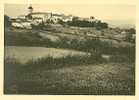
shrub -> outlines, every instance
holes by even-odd
[[[75,16],[72,20],[72,21],[65,22],[67,23],[67,24],[71,26],[82,27],[96,27],[96,29],[103,29],[108,28],[108,24],[105,22],[100,22],[102,21],[94,22],[96,21],[91,22],[84,20],[79,20],[77,16],[77,19]]]
[[[11,25],[11,21],[9,16],[5,15],[4,16],[4,27],[10,27]]]

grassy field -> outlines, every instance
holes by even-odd
[[[5,82],[4,91],[5,94],[55,94],[53,95],[60,94],[65,94],[70,95],[68,94],[99,95],[134,95],[135,93],[135,65],[133,61],[128,60],[128,58],[123,56],[115,55],[108,60],[101,58],[101,55],[93,55],[87,56],[86,53],[77,51],[65,50],[54,49],[49,52],[48,48],[34,47],[22,47],[10,46],[8,47],[7,47],[5,59],[4,63],[5,63],[4,72],[5,76],[4,81]],[[55,55],[59,55],[58,57],[54,57],[52,56],[57,56]],[[48,55],[49,53],[53,55],[49,56]],[[38,53],[39,50],[42,53]]]
[[[77,64],[67,65],[63,66],[59,66],[61,60],[60,59],[58,64],[54,66],[52,63],[50,64],[34,64],[35,66],[28,64],[24,65],[17,62],[11,63],[5,62],[5,91],[3,91],[7,94],[59,94],[65,94],[69,95],[70,94],[97,95],[134,95],[135,93],[135,73],[134,63],[113,63],[108,62],[102,63],[82,64],[83,63]],[[71,60],[70,58],[70,61],[76,62],[80,62],[75,59]],[[55,68],[48,68],[50,67],[54,67]],[[53,62],[57,61],[55,59]],[[53,61],[49,61],[49,63],[52,62]]]
[[[5,59],[8,58],[13,58],[17,59],[20,63],[25,63],[29,61],[30,60],[34,59],[34,60],[39,58],[46,57],[44,58],[49,57],[58,58],[68,56],[88,56],[89,54],[89,53],[73,50],[63,49],[51,48],[39,47],[35,47],[19,46],[6,46],[5,49]]]
[[[94,39],[94,37],[94,36],[98,37],[97,36],[103,37],[102,36],[102,35],[98,33],[109,34],[107,33],[111,34],[111,37],[108,37],[107,35],[102,38],[99,38],[100,42],[105,42],[110,43],[114,48],[115,46],[117,47],[134,46],[134,43],[124,42],[126,41],[121,41],[119,38],[117,39],[114,38],[114,32],[113,34],[108,32],[108,30],[106,31],[99,31],[99,33],[96,32],[98,31],[94,29],[90,32],[91,29],[86,28],[85,32],[87,32],[92,35],[91,36],[86,34],[83,34],[84,30],[76,28],[76,32],[73,28],[68,31],[67,32],[66,28],[62,28],[61,31],[58,31],[59,28],[56,29],[58,30],[54,29],[50,31],[40,30],[33,30],[15,29],[11,30],[5,29],[5,45],[28,46],[35,46],[56,47],[63,48],[78,49],[72,46],[74,46],[74,42],[76,42],[76,44],[81,45],[84,47],[88,42],[89,41],[90,43],[90,39]],[[120,35],[122,35],[119,33],[115,33]],[[96,41],[94,40],[91,42]],[[81,47],[80,51],[82,49]],[[74,34],[77,33],[79,34]]]
[[[123,41],[119,41],[107,38],[108,39],[100,38],[93,38],[86,35],[86,31],[92,34],[97,34],[101,35],[101,30],[82,28],[77,28],[73,27],[67,28],[61,27],[63,28],[56,28],[49,30],[45,31],[35,30],[27,30],[21,29],[5,30],[5,56],[4,65],[5,63],[4,70],[4,93],[7,94],[68,94],[79,94],[90,95],[88,94],[97,95],[135,95],[135,43],[131,43]],[[102,30],[106,32],[109,31],[109,33],[104,35],[107,37],[114,36],[110,33],[114,30],[108,31],[110,30]]]

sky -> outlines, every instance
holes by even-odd
[[[34,12],[49,12],[58,13],[71,14],[76,16],[85,17],[93,16],[97,19],[99,19],[103,21],[107,22],[113,25],[135,25],[136,19],[135,21],[136,15],[136,7],[135,5],[123,4],[44,4],[46,5],[40,4],[33,4],[32,7],[34,8]],[[28,10],[27,7],[30,5],[24,4],[5,4],[4,11],[4,13],[11,17],[15,17],[19,15],[27,14]]]

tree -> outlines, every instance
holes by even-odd
[[[105,23],[101,23],[101,28],[108,28],[108,24],[104,22]]]
[[[127,31],[132,34],[136,34],[136,30],[133,28],[131,28]]]
[[[72,21],[78,21],[79,19],[79,17],[74,17],[73,16]]]
[[[59,19],[58,18],[58,23],[63,25],[64,24],[63,20]]]
[[[126,41],[131,42],[135,42],[135,38],[133,38],[133,34],[136,34],[136,30],[133,28],[129,28],[131,29],[128,29],[126,33],[127,33],[126,36]]]
[[[95,17],[94,16],[90,16],[90,19],[95,19]]]
[[[102,29],[108,28],[108,23],[104,22],[103,22],[100,20],[99,19],[96,23],[96,21],[91,21],[93,22],[86,20],[80,20],[79,17],[74,17],[73,16],[72,21],[67,21],[69,22],[65,23],[71,26],[82,27],[94,27],[99,30]],[[91,19],[95,19],[92,15],[90,18]]]
[[[133,35],[129,32],[127,32],[126,35],[126,41],[131,42],[132,36]]]
[[[49,24],[54,24],[54,21],[50,19],[49,19],[45,22]]]
[[[11,26],[11,21],[9,16],[5,15],[4,16],[4,26],[7,27]]]

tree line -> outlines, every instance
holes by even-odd
[[[103,29],[108,28],[108,23],[104,22],[100,21],[102,20],[94,21],[80,20],[79,17],[74,17],[73,16],[72,21],[63,22],[62,20],[58,20],[60,21],[57,23],[62,24],[66,24],[70,26],[83,27],[95,27],[97,29]]]

